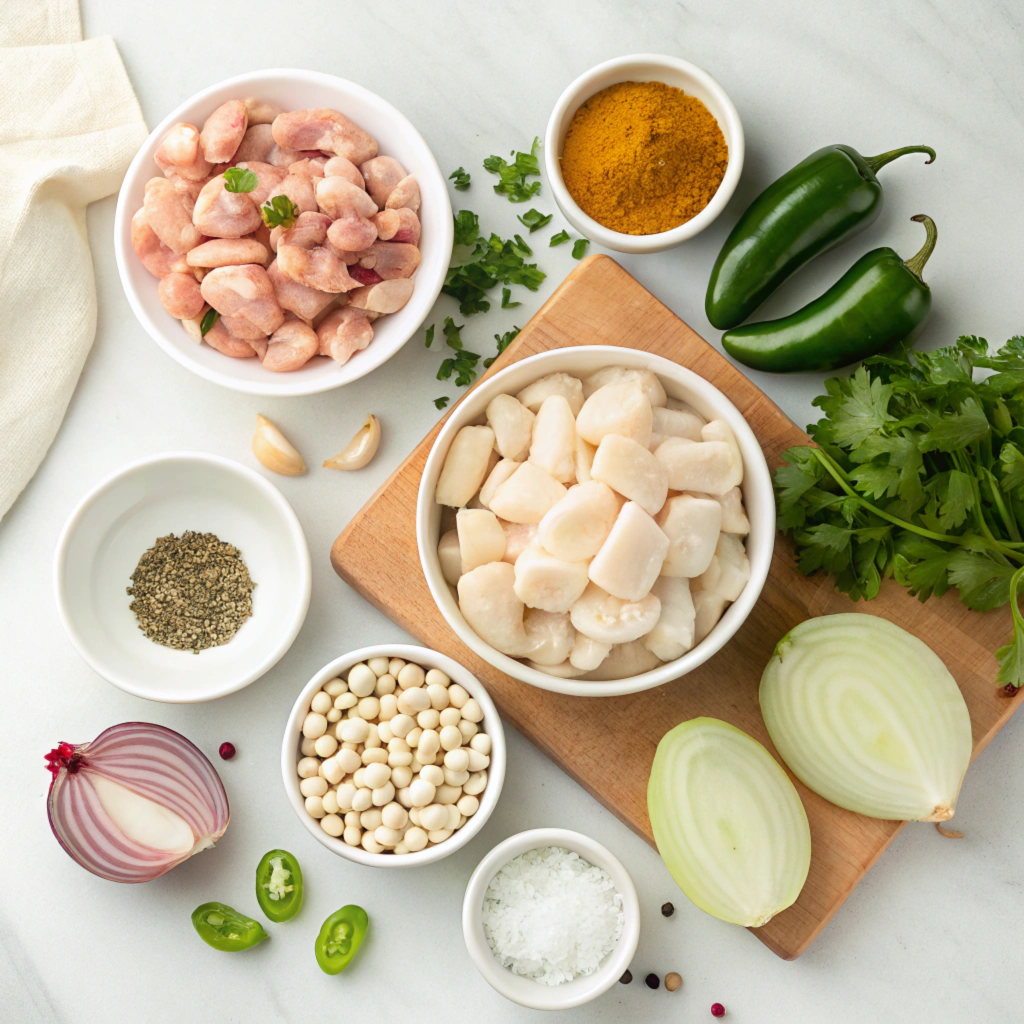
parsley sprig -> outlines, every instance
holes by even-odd
[[[527,184],[526,178],[540,175],[539,162],[536,152],[539,145],[539,138],[535,137],[529,153],[519,151],[511,154],[514,158],[511,163],[496,155],[489,156],[483,162],[484,169],[499,176],[499,183],[494,186],[494,190],[497,194],[507,196],[510,202],[517,203],[527,202],[540,192],[541,184],[540,180]]]
[[[260,208],[261,217],[266,227],[272,229],[279,226],[289,228],[294,224],[299,215],[299,208],[292,202],[288,196],[282,194],[274,197],[265,202]]]
[[[233,166],[224,171],[224,189],[229,192],[236,193],[250,193],[258,187],[259,181],[258,177],[252,170]]]
[[[471,175],[460,166],[453,173],[449,175],[449,180],[453,181],[455,190],[464,191],[470,187],[471,179]]]
[[[468,316],[491,309],[485,293],[497,285],[522,285],[532,291],[536,291],[546,276],[535,264],[525,262],[534,252],[517,233],[510,241],[492,233],[486,239],[480,234],[479,219],[476,214],[462,209],[455,216],[454,244],[451,262],[441,292],[458,299],[461,316]]]
[[[991,356],[986,339],[964,335],[955,345],[930,352],[900,350],[867,360],[851,377],[826,380],[827,393],[814,401],[826,415],[808,430],[818,447],[789,448],[775,474],[779,527],[790,534],[797,544],[800,570],[807,575],[822,569],[834,576],[837,587],[856,600],[874,598],[884,578],[893,578],[922,601],[956,587],[965,606],[982,612],[1012,603],[1014,639],[995,653],[1000,665],[998,680],[1012,692],[1024,685],[1024,619],[1016,599],[1024,573],[1024,337],[1014,337]],[[985,379],[975,380],[975,369],[996,371]]]

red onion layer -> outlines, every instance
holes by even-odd
[[[157,878],[194,854],[213,845],[224,834],[231,816],[224,787],[212,764],[195,745],[175,731],[154,724],[134,722],[112,726],[91,742],[79,745],[61,743],[46,756],[48,770],[53,774],[48,797],[48,815],[52,831],[67,853],[83,867],[102,878],[132,884]],[[186,823],[195,841],[187,852],[157,848],[131,836],[118,824],[102,800],[100,790],[109,793],[111,788],[96,780],[104,780],[159,806],[169,822]]]

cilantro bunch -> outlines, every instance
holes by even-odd
[[[964,335],[953,346],[930,352],[903,349],[867,360],[851,377],[826,380],[827,393],[814,401],[826,415],[807,429],[818,447],[789,448],[774,475],[780,528],[796,541],[801,573],[827,571],[853,600],[874,598],[884,578],[892,577],[922,601],[956,587],[965,606],[982,612],[1011,603],[1014,625],[1013,641],[995,652],[1000,665],[998,679],[1011,693],[1024,685],[1024,620],[1017,602],[1017,591],[1024,574],[1024,337],[1014,337],[991,356],[986,339]],[[996,371],[976,380],[976,370]]]

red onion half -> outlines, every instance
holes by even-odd
[[[45,756],[52,778],[47,802],[50,827],[67,853],[84,868],[102,878],[133,884],[157,878],[194,854],[213,846],[229,826],[230,812],[224,787],[212,764],[195,745],[175,731],[154,724],[135,722],[112,726],[90,743],[75,745],[63,742]]]

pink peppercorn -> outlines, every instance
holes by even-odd
[[[219,748],[219,754],[222,759],[228,760],[234,757],[236,752],[235,746],[229,742],[223,742]]]
[[[724,1005],[716,1002],[712,1004],[711,1008],[710,1008],[712,1016],[719,1018],[724,1017],[726,1012]]]

